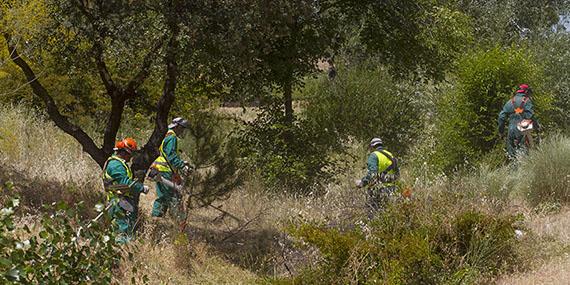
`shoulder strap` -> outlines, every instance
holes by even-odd
[[[524,111],[524,107],[526,103],[529,99],[528,97],[524,96],[522,100],[521,99],[521,103],[517,108],[516,106],[515,97],[512,97],[511,102],[513,106],[514,112],[517,114],[522,114]]]
[[[112,156],[108,158],[104,165],[103,169],[104,173],[104,176],[109,176],[109,177],[111,176],[107,174],[107,167],[108,163],[112,160],[116,160],[119,161],[124,168],[129,178],[132,179],[132,173],[130,169],[126,163],[121,159],[117,157],[114,155],[112,155]]]

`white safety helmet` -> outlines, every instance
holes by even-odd
[[[178,126],[183,126],[181,127],[187,128],[188,126],[188,121],[185,119],[181,117],[177,117],[173,119],[171,124],[168,125],[168,128],[171,129],[172,129]]]
[[[373,138],[370,142],[369,146],[372,147],[384,146],[383,145],[383,141],[379,138]]]

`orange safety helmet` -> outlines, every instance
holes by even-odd
[[[134,139],[130,138],[126,138],[124,139],[116,142],[114,150],[116,151],[121,149],[124,150],[125,150],[130,153],[133,151],[135,151],[138,149],[137,144],[137,143]]]

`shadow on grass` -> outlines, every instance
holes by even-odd
[[[0,165],[0,188],[2,192],[0,196],[0,203],[5,204],[6,200],[15,197],[19,197],[21,206],[18,211],[22,214],[33,214],[42,211],[43,206],[60,202],[64,202],[69,205],[74,205],[80,202],[85,203],[80,214],[85,217],[94,217],[96,213],[93,207],[97,204],[106,201],[103,192],[98,190],[97,185],[77,185],[70,181],[65,184],[47,179],[31,179],[24,172],[15,170],[5,166]]]
[[[191,238],[199,239],[208,243],[212,248],[223,256],[227,260],[235,265],[261,275],[274,275],[281,271],[282,262],[281,253],[281,249],[279,242],[282,234],[275,229],[263,229],[255,228],[229,231],[201,228],[203,227],[191,227],[189,231]]]

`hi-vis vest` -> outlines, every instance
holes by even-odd
[[[399,170],[397,161],[391,153],[385,150],[375,151],[374,152],[378,160],[378,179],[382,182],[384,186],[393,186],[395,181],[399,178]]]
[[[385,172],[389,174],[395,174],[396,170],[395,171],[396,166],[393,163],[392,159],[382,153],[382,152],[378,151],[374,151],[374,154],[377,156],[378,160],[378,169],[379,175],[381,172]],[[390,152],[383,150],[383,152],[384,152],[393,157],[393,156]]]
[[[124,190],[128,190],[135,182],[134,181],[129,185],[125,185],[121,184],[112,177],[107,171],[107,167],[108,163],[112,160],[116,160],[120,162],[125,169],[126,172],[129,179],[132,180],[133,178],[133,173],[124,160],[119,157],[113,154],[105,163],[103,169],[103,181],[105,190],[109,191]],[[121,193],[126,195],[127,193]],[[129,191],[124,191],[125,192]]]
[[[160,155],[153,163],[151,167],[156,168],[158,171],[163,172],[176,172],[176,169],[171,165],[163,148],[166,137],[170,136],[174,136],[176,139],[176,134],[173,130],[169,130],[166,134],[165,138],[162,142],[159,148],[160,154]],[[176,144],[176,148],[175,151],[178,152],[178,144]]]

